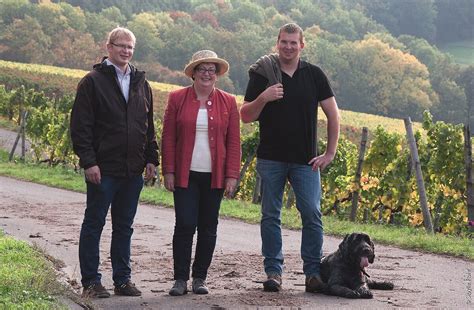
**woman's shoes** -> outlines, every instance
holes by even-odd
[[[208,294],[209,292],[209,291],[206,285],[205,280],[198,278],[194,278],[192,284],[192,289],[193,293],[198,294]]]
[[[174,296],[181,296],[185,294],[187,294],[187,281],[181,280],[176,280],[173,286],[169,292],[169,295]]]
[[[188,290],[187,289],[187,281],[181,280],[176,280],[173,286],[169,291],[169,295],[174,296],[181,296],[185,294],[187,294]],[[192,290],[194,294],[207,294],[210,292],[209,291],[204,280],[200,278],[194,278],[192,282]]]

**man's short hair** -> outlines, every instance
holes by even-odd
[[[108,35],[107,41],[107,45],[115,42],[119,39],[122,38],[126,38],[131,40],[135,44],[136,42],[136,38],[134,34],[128,29],[123,27],[117,27],[111,31]]]
[[[304,43],[303,31],[301,27],[295,23],[290,23],[283,25],[279,30],[278,39],[279,41],[281,32],[284,32],[290,34],[295,33],[299,33],[300,37],[300,43]]]

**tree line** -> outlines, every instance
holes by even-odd
[[[321,66],[329,75],[340,106],[344,109],[393,117],[409,116],[416,120],[422,120],[422,111],[429,109],[436,119],[456,123],[468,121],[470,102],[465,91],[469,80],[463,80],[463,68],[457,65],[450,56],[441,52],[434,44],[453,39],[472,39],[472,0],[451,1],[447,0],[402,1],[390,0],[260,0],[252,1],[214,0],[170,1],[147,0],[137,1],[115,0],[80,0],[54,1],[2,0],[0,4],[0,24],[4,30],[0,35],[0,58],[20,62],[49,64],[73,68],[88,69],[104,55],[104,40],[108,31],[119,24],[129,28],[138,36],[134,60],[139,67],[146,68],[148,77],[152,80],[182,85],[191,83],[181,71],[193,52],[202,49],[212,49],[231,63],[231,72],[219,81],[219,87],[233,93],[244,94],[248,78],[247,67],[262,55],[271,52],[276,40],[277,29],[285,23],[295,21],[304,28],[306,42],[303,58]]]

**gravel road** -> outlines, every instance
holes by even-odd
[[[367,271],[374,279],[394,281],[395,291],[374,291],[374,300],[353,300],[304,292],[304,277],[299,253],[300,241],[300,231],[284,230],[285,272],[283,278],[284,290],[279,293],[264,293],[260,282],[264,279],[260,250],[261,244],[258,225],[252,225],[229,219],[220,219],[216,251],[209,275],[208,282],[211,291],[209,295],[199,296],[191,293],[181,297],[171,297],[167,293],[172,284],[172,239],[174,220],[173,209],[141,204],[134,225],[135,231],[132,243],[132,260],[133,280],[144,294],[137,298],[113,296],[109,299],[93,300],[98,309],[293,309],[336,308],[340,309],[425,308],[473,309],[472,298],[474,262],[445,256],[433,255],[376,244],[376,261]],[[38,245],[51,255],[63,263],[61,268],[62,278],[72,285],[73,289],[79,292],[80,275],[78,264],[78,238],[85,205],[85,195],[4,177],[0,177],[0,228],[10,235]],[[112,290],[111,267],[108,251],[110,244],[111,226],[108,218],[101,242],[101,268],[104,286]],[[335,251],[341,239],[326,235],[324,243],[324,254]]]

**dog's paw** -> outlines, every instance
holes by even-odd
[[[394,284],[391,282],[385,281],[381,282],[377,281],[369,281],[368,284],[369,288],[373,289],[382,290],[393,290],[394,288]]]
[[[373,295],[371,291],[365,286],[361,286],[363,287],[359,287],[356,291],[358,293],[359,297],[360,298],[369,299],[373,298]]]
[[[382,285],[383,289],[388,290],[393,290],[394,288],[394,283],[390,282],[382,282]]]
[[[368,290],[360,293],[360,298],[368,299],[372,299],[373,297],[373,295],[371,291]]]
[[[360,294],[358,294],[360,293],[354,290],[352,290],[347,292],[346,293],[344,297],[349,298],[355,299],[360,298],[361,298]]]

